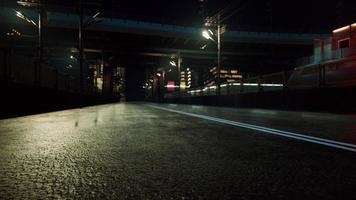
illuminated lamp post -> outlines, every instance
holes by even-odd
[[[177,67],[178,75],[178,96],[181,97],[181,86],[180,88],[181,80],[181,67],[182,59],[180,55],[180,54],[179,52],[176,56],[172,56],[172,59],[175,59],[173,58],[177,59],[177,62],[173,60],[170,61],[170,65],[174,66],[172,67]]]
[[[41,5],[41,1],[33,2],[18,1],[18,5],[19,4],[23,6],[36,6],[38,9],[38,23],[26,16],[22,13],[20,11],[14,10],[15,11],[15,15],[20,18],[38,28],[38,63],[35,70],[36,70],[35,75],[36,76],[35,81],[36,84],[40,85],[41,75],[42,52],[43,46],[42,47],[43,34],[42,28],[43,26],[44,16],[43,18],[44,13],[42,3]]]
[[[84,23],[84,15],[82,1],[80,1],[79,4],[79,26],[78,31],[79,29],[78,36],[78,44],[79,56],[80,74],[80,78],[79,76],[80,82],[80,92],[82,93],[84,92],[84,88],[83,84],[84,80],[84,60],[83,41],[83,31],[90,26],[94,24],[100,23],[102,20],[97,17],[100,15],[100,12],[98,12],[91,17],[86,21]]]
[[[226,28],[226,26],[222,26],[220,22],[220,14],[219,14],[215,17],[210,17],[206,18],[205,27],[210,27],[212,26],[217,28],[216,32],[216,36],[215,35],[213,31],[210,29],[205,29],[202,31],[202,35],[205,39],[210,40],[216,43],[217,47],[217,76],[218,76],[216,81],[217,83],[217,95],[220,95],[220,80],[221,60],[221,35],[225,32]],[[215,36],[216,38],[216,41],[213,37]]]

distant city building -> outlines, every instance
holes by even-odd
[[[93,64],[89,67],[90,71],[88,79],[87,86],[91,90],[97,93],[100,93],[108,95],[117,96],[124,98],[125,88],[125,68],[119,67],[115,67],[111,66],[106,63],[95,63],[97,64]]]
[[[180,86],[181,90],[183,90],[191,88],[192,80],[192,70],[189,68],[187,68],[181,71],[180,80]]]
[[[230,83],[239,82],[242,78],[242,76],[240,72],[235,68],[221,68],[220,71],[220,83]],[[211,85],[215,85],[217,81],[218,75],[217,67],[213,67],[205,74],[205,78],[204,85],[210,86]]]

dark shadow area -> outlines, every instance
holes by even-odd
[[[130,67],[132,68],[127,68],[126,75],[126,100],[129,101],[144,101],[145,99],[145,91],[143,87],[145,80],[145,73],[144,69],[140,68]]]
[[[88,106],[109,103],[118,102],[119,98],[98,96],[87,95],[83,95],[76,93],[72,93],[51,89],[36,87],[20,84],[12,83],[1,81],[0,88],[2,94],[1,97],[0,115],[0,119],[7,118],[22,116],[26,115],[42,113],[61,110]]]

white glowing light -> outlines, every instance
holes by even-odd
[[[213,40],[213,39],[210,34],[209,31],[205,30],[202,32],[202,36],[207,39],[209,40]]]
[[[243,83],[244,86],[258,86],[258,83]]]
[[[32,20],[23,15],[22,13],[16,10],[13,11],[15,11],[15,15],[20,18],[28,22],[29,23],[33,24],[34,26],[38,27],[38,25]]]
[[[285,85],[281,84],[261,84],[262,86],[271,87],[282,87]]]
[[[168,88],[179,88],[179,86],[175,85],[166,85],[163,87]]]
[[[170,64],[175,67],[177,66],[175,62],[174,61],[170,61]]]

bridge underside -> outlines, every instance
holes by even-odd
[[[107,59],[111,57],[110,62],[126,67],[157,67],[168,64],[171,56],[180,53],[183,59],[185,64],[194,67],[200,67],[207,68],[215,65],[217,58],[217,51],[212,43],[205,51],[200,49],[207,41],[181,38],[149,36],[134,34],[92,31],[85,32],[84,49],[87,60]],[[310,54],[312,50],[311,45],[299,45],[267,44],[226,42],[223,37],[222,59],[223,65],[239,67],[242,71],[255,73],[262,72],[268,73],[269,72],[279,71],[284,68],[294,68],[294,59]],[[65,29],[50,27],[46,27],[44,39],[44,56],[48,59],[68,59],[71,54],[77,54],[78,40],[78,31],[74,29]],[[7,48],[11,47],[16,53],[31,56],[36,56],[37,37],[1,37],[1,48]],[[4,34],[16,26],[13,24],[2,24],[0,31]],[[21,31],[36,35],[34,28],[26,26],[20,28]]]
[[[217,56],[215,44],[210,43],[204,51],[200,48],[208,43],[200,35],[201,28],[193,28],[160,24],[141,22],[108,18],[104,18],[102,23],[95,25],[84,32],[84,49],[87,60],[109,59],[112,64],[128,67],[143,67],[156,68],[167,64],[171,56],[180,53],[183,59],[184,64],[193,67],[200,67],[207,68],[216,64]],[[294,59],[311,54],[312,38],[318,35],[254,33],[231,31],[224,34],[222,38],[222,64],[228,66],[234,66],[247,73],[267,73],[295,67]],[[46,59],[66,59],[72,54],[78,53],[78,15],[50,11],[44,27],[44,52]],[[36,28],[16,17],[13,10],[2,6],[1,11],[0,30],[4,35],[14,29],[22,33],[22,36],[1,37],[1,43],[2,47],[11,46],[18,53],[35,56],[36,51],[32,51],[37,43]],[[36,18],[35,10],[21,8],[27,15]]]

